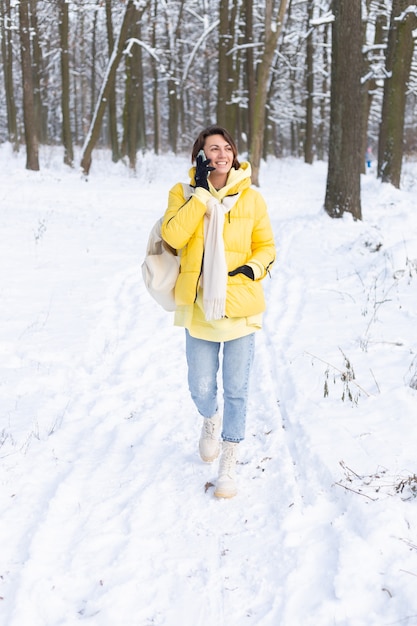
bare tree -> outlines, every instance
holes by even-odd
[[[313,108],[314,86],[314,57],[313,34],[312,20],[313,16],[314,0],[308,0],[307,6],[308,18],[307,30],[306,49],[306,128],[304,146],[304,159],[306,163],[311,164],[313,163]]]
[[[316,145],[318,158],[324,160],[327,154],[327,147],[325,139],[328,135],[328,126],[327,121],[328,115],[327,98],[327,94],[329,90],[329,80],[328,78],[331,74],[331,54],[329,51],[330,47],[328,43],[331,36],[330,34],[331,28],[328,24],[323,25],[322,46],[322,57],[321,72],[322,76],[321,85],[321,94],[319,110],[319,123],[316,129],[316,137],[315,141]]]
[[[180,35],[184,12],[185,0],[181,0],[178,4],[178,10],[176,15],[174,14],[173,7],[169,7],[169,2],[166,8],[165,17],[166,21],[167,41],[169,47],[168,62],[168,74],[166,83],[167,87],[168,114],[169,118],[168,125],[168,139],[169,145],[174,152],[177,152],[178,142],[178,135],[180,116],[180,99],[178,89],[180,81],[179,78],[180,58],[178,46],[181,39]]]
[[[363,125],[362,148],[363,159],[362,162],[362,172],[365,173],[366,169],[366,161],[369,161],[372,151],[368,130],[371,111],[375,98],[379,91],[379,86],[385,78],[385,57],[384,50],[386,46],[386,39],[388,15],[387,11],[381,11],[380,6],[373,0],[366,0],[366,15],[363,20],[364,29],[363,44],[364,57],[363,62]],[[373,34],[372,39],[368,40],[367,33],[368,29]]]
[[[243,75],[242,79],[246,87],[247,101],[247,105],[246,114],[242,123],[242,127],[246,128],[247,141],[247,145],[251,145],[253,133],[253,127],[256,86],[255,67],[254,52],[254,33],[253,4],[252,0],[244,0],[243,4],[244,32],[240,43],[245,46],[245,51],[243,67]]]
[[[59,23],[61,50],[61,66],[62,88],[61,100],[62,114],[62,134],[64,150],[64,163],[72,167],[74,158],[71,129],[70,110],[70,83],[69,60],[68,38],[69,28],[68,3],[66,0],[59,0]]]
[[[153,85],[152,92],[152,107],[154,134],[153,147],[155,154],[159,154],[161,145],[161,100],[159,90],[159,65],[154,57],[151,60]],[[153,19],[152,23],[151,40],[152,48],[156,48],[157,36],[157,31],[156,27],[158,11],[157,0],[153,0],[152,13]]]
[[[36,0],[29,0],[30,33],[32,56],[32,74],[33,88],[34,112],[37,128],[37,136],[40,143],[46,143],[47,139],[47,108],[43,92],[43,85],[44,65],[39,29],[37,10],[37,4]]]
[[[117,117],[116,94],[115,82],[114,80],[109,88],[108,97],[109,125],[110,142],[112,153],[112,162],[118,162],[120,158],[119,146],[117,128]],[[107,0],[105,4],[106,14],[107,38],[108,42],[109,58],[112,53],[114,46],[114,38],[111,8],[112,4],[111,0]]]
[[[361,80],[362,58],[361,1],[357,0],[348,3],[343,0],[333,0],[334,21],[332,31],[331,105],[328,171],[324,208],[332,218],[342,217],[345,212],[349,212],[357,219],[361,219],[360,181],[362,158],[362,111]]]
[[[332,0],[226,0],[218,3],[207,0],[94,0],[48,1],[24,0],[21,11],[29,10],[31,68],[34,109],[43,114],[26,125],[40,143],[43,138],[64,145],[64,159],[71,163],[71,142],[83,142],[84,164],[89,170],[93,146],[110,147],[113,160],[126,153],[133,168],[138,149],[147,149],[147,141],[151,141],[155,152],[172,149],[176,154],[187,148],[202,126],[216,121],[227,127],[235,137],[241,153],[249,156],[253,169],[253,180],[257,185],[261,158],[269,156],[303,155],[306,162],[328,158],[331,98],[331,50]],[[362,96],[361,107],[364,120],[358,151],[362,172],[367,145],[376,146],[380,127],[385,75],[385,51],[392,0],[352,0],[343,4],[351,11],[359,1],[364,11],[362,34]],[[0,86],[0,100],[3,104],[3,114],[0,118],[0,137],[14,139],[24,127],[22,64],[19,56],[19,1],[0,0],[0,39],[3,76]],[[404,142],[415,133],[415,70],[411,69],[409,80],[398,87],[405,102],[404,123]],[[403,118],[397,92],[384,111],[380,145],[390,146],[392,126]],[[392,74],[387,75],[386,89],[397,80],[397,63],[407,61],[399,47],[393,56]],[[131,18],[132,28],[120,42],[117,36],[125,19],[127,6],[134,6],[136,15]],[[394,22],[398,30],[416,14],[416,0],[404,1],[404,20]],[[354,58],[350,41],[345,52],[335,62],[342,74]],[[61,6],[67,14],[68,30],[64,38],[58,18]],[[346,98],[345,109],[350,110],[351,91],[342,91],[340,97]],[[345,139],[349,131],[344,114],[340,138]],[[341,150],[333,134],[330,149]],[[380,160],[381,166],[388,162],[386,153]],[[333,151],[330,172],[336,165]],[[124,52],[125,64],[118,63]],[[416,68],[417,54],[414,48],[414,63]]]
[[[129,29],[135,15],[135,0],[128,0],[118,38],[115,41],[114,47],[109,61],[106,73],[90,127],[82,150],[81,167],[83,173],[88,175],[91,166],[92,158],[92,152],[97,141],[100,133],[102,119],[107,106],[108,97],[115,79],[115,74],[123,53],[123,47],[126,40]]]
[[[1,48],[3,63],[3,68],[6,106],[7,112],[7,120],[8,140],[12,143],[14,151],[18,151],[18,143],[17,122],[13,68],[12,31],[11,11],[10,0],[0,0],[1,34]]]
[[[236,0],[232,0],[229,2],[220,3],[219,12],[220,19],[219,24],[218,71],[217,112],[216,118],[217,122],[227,128],[233,134],[237,134],[237,104],[232,94],[236,91],[238,82],[238,74],[235,66],[237,53],[234,49],[238,33],[237,24],[238,4]]]
[[[34,103],[34,95],[32,69],[32,58],[30,32],[29,0],[21,0],[19,4],[20,37],[21,47],[22,78],[23,84],[23,112],[25,133],[26,151],[26,169],[37,171],[39,170],[39,154],[38,139],[36,131],[36,121]]]
[[[145,148],[146,146],[143,85],[142,48],[140,45],[131,45],[126,55],[125,84],[125,99],[123,117],[123,131],[122,154],[128,156],[129,161],[129,165],[132,170],[136,170],[137,151],[139,147]],[[136,9],[136,16],[132,24],[129,34],[129,39],[141,42],[141,13]]]
[[[384,182],[389,182],[399,189],[401,175],[403,150],[404,121],[407,83],[409,78],[414,45],[413,31],[417,26],[417,0],[393,0],[386,58],[386,71],[387,77],[384,84],[384,94],[379,138],[378,157],[378,176]]]
[[[266,0],[265,15],[265,40],[262,54],[258,64],[257,73],[256,90],[252,123],[252,134],[250,146],[250,155],[252,166],[252,180],[255,185],[259,185],[259,170],[263,147],[265,124],[265,109],[266,105],[270,72],[278,39],[282,29],[288,0],[281,0],[278,10],[274,12],[274,0]]]

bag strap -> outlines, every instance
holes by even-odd
[[[186,183],[182,183],[184,198],[188,201],[193,194],[195,188],[190,185]]]

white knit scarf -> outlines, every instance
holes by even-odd
[[[227,276],[227,269],[223,236],[224,220],[224,216],[232,207],[238,199],[239,194],[224,198],[222,202],[217,201],[214,197],[207,202],[207,211],[204,217],[204,237],[205,243],[204,248],[203,271],[203,303],[205,316],[208,321],[220,319],[225,317]]]

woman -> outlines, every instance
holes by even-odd
[[[222,442],[219,473],[214,496],[228,498],[236,495],[236,467],[238,443],[244,439],[250,371],[254,352],[254,332],[260,329],[265,303],[261,281],[266,275],[275,258],[275,248],[272,231],[265,203],[260,193],[251,187],[251,168],[248,162],[239,163],[235,142],[227,130],[219,126],[209,126],[198,135],[192,150],[192,161],[197,165],[190,170],[191,186],[189,195],[180,182],[169,191],[168,207],[162,225],[162,237],[172,247],[178,250],[181,258],[180,272],[175,289],[176,310],[174,324],[186,328],[186,353],[188,368],[188,383],[192,398],[203,419],[199,448],[201,458],[206,462],[212,462],[220,453],[220,430]],[[218,410],[217,381],[220,353],[222,356],[223,396],[223,420]]]

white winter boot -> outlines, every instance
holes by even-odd
[[[236,475],[237,451],[238,443],[223,441],[222,448],[222,453],[219,465],[219,474],[214,494],[216,497],[223,498],[232,498],[237,494]]]
[[[217,412],[212,418],[203,418],[203,423],[199,443],[199,450],[202,460],[206,462],[212,462],[218,457],[220,450],[220,444],[219,437],[221,426],[221,415]]]

